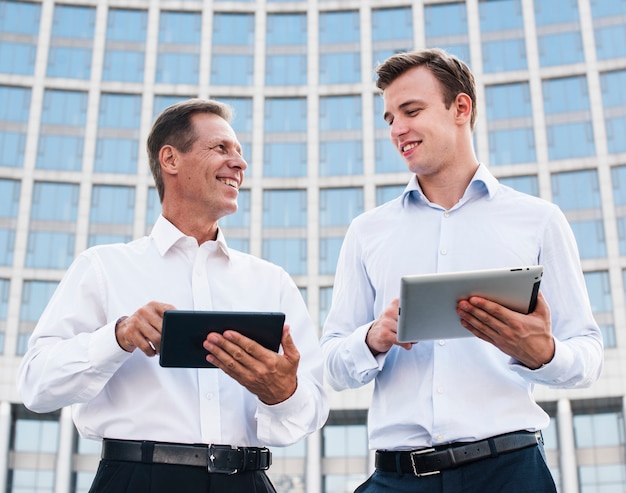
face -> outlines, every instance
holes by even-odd
[[[454,162],[455,140],[460,127],[456,118],[456,109],[454,103],[446,110],[442,89],[438,81],[426,67],[420,66],[409,70],[392,82],[384,91],[384,118],[389,125],[391,142],[405,160],[410,171],[422,176],[429,176],[440,172],[447,166]]]
[[[242,150],[234,131],[227,121],[216,115],[208,113],[195,113],[191,118],[197,137],[190,150],[185,153],[174,150],[177,177],[174,200],[183,205],[192,213],[205,217],[210,221],[216,221],[225,216],[237,211],[238,190],[242,184],[247,164],[241,154]],[[166,198],[168,190],[166,186]]]

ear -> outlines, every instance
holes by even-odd
[[[454,104],[456,111],[456,118],[459,123],[463,124],[471,120],[472,106],[472,101],[469,95],[465,93],[459,93],[456,97]]]
[[[171,174],[169,175],[177,174],[178,170],[177,165],[177,159],[176,159],[178,152],[174,147],[168,144],[162,147],[159,152],[159,159],[161,167],[162,173]]]

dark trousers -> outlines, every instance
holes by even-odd
[[[89,493],[277,493],[264,470],[248,471],[231,475],[214,473],[210,474],[203,467],[162,464],[147,464],[136,462],[130,462],[107,460],[101,460],[95,477]]]
[[[368,480],[356,489],[354,493],[556,493],[556,488],[550,472],[545,461],[542,445],[539,445],[489,458],[444,471],[436,475],[417,477],[411,474],[402,474],[376,470]]]

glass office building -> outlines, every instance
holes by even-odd
[[[321,328],[330,304],[336,259],[345,230],[353,217],[399,194],[410,177],[390,142],[375,84],[374,67],[392,53],[420,47],[442,47],[466,60],[477,76],[479,101],[475,141],[477,154],[504,183],[559,204],[575,232],[594,312],[605,336],[606,365],[602,380],[590,389],[572,391],[536,390],[537,398],[553,419],[545,434],[548,462],[562,493],[596,493],[626,491],[624,403],[626,392],[626,251],[626,0],[227,0],[32,0],[0,0],[0,375],[0,492],[86,493],[98,461],[99,443],[78,438],[68,408],[44,415],[33,414],[22,406],[15,388],[15,372],[38,317],[74,256],[92,245],[130,240],[148,233],[160,210],[143,145],[154,117],[169,104],[190,97],[211,97],[230,103],[237,113],[233,123],[249,164],[238,213],[221,222],[230,245],[284,266],[300,287],[314,320]],[[280,492],[337,493],[351,491],[372,471],[372,455],[367,449],[366,419],[370,388],[330,394],[332,411],[324,430],[290,448],[275,449],[271,476]]]

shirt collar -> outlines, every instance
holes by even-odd
[[[489,201],[493,198],[498,188],[498,181],[490,172],[484,164],[480,163],[468,186],[464,195],[466,197],[486,193]],[[416,175],[413,175],[410,181],[403,192],[401,198],[402,207],[407,207],[411,200],[421,200],[425,201],[429,200],[425,196],[420,186]]]
[[[150,235],[154,240],[160,254],[163,256],[175,245],[186,238],[191,238],[187,236],[162,215],[159,215]],[[221,229],[219,227],[218,230],[217,237],[215,241],[222,252],[228,257],[230,256],[226,241]]]

